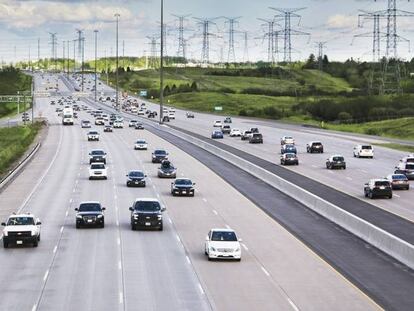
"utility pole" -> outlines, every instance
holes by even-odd
[[[233,63],[236,61],[234,45],[234,41],[235,25],[241,17],[240,16],[238,17],[234,17],[230,18],[226,17],[225,16],[226,22],[228,25],[228,54],[227,61],[228,63],[233,62]]]
[[[66,69],[65,67],[65,63],[66,63],[65,59],[66,57],[65,53],[66,49],[65,41],[62,41],[62,70],[64,74]]]
[[[118,39],[119,25],[119,19],[120,15],[121,14],[117,13],[114,15],[116,19],[116,109],[119,110],[119,60],[118,47],[119,43]]]
[[[95,90],[94,95],[95,103],[97,100],[97,38],[98,30],[94,30],[95,38],[95,63],[94,70],[95,76],[94,74],[95,82]]]
[[[56,65],[56,60],[57,52],[56,54],[57,39],[56,37],[57,33],[50,33],[49,31],[50,37],[51,35],[51,40],[49,44],[51,44],[51,60],[54,62],[55,66],[55,71],[57,70]]]
[[[73,62],[74,60],[73,69],[73,73],[77,72],[76,71],[76,42],[77,40],[76,39],[71,41],[73,41]]]
[[[199,22],[196,23],[202,27],[202,34],[203,42],[202,47],[201,62],[206,65],[208,65],[210,61],[210,37],[215,35],[211,33],[210,34],[209,29],[211,24],[216,24],[212,21],[218,18],[209,19],[205,19],[194,17],[193,18]]]
[[[107,51],[105,48],[105,63],[106,79],[106,84],[109,85],[109,77],[108,73],[109,75],[108,70],[109,70],[108,67],[107,55]]]
[[[70,68],[70,40],[68,40],[67,43],[67,76],[69,76]]]
[[[84,91],[84,41],[83,30],[79,29],[75,30],[78,34],[78,55],[80,59],[81,63],[81,87],[83,93]]]
[[[269,8],[279,12],[274,18],[284,18],[284,28],[282,32],[284,36],[284,62],[289,63],[293,60],[291,59],[292,49],[292,43],[291,36],[294,35],[298,36],[301,35],[305,35],[310,36],[310,34],[305,32],[299,31],[292,28],[291,23],[291,18],[298,18],[300,22],[301,16],[295,13],[306,8],[295,8],[287,9],[275,8],[271,7]]]
[[[38,68],[40,69],[40,38],[38,38],[37,51]]]
[[[122,62],[124,70],[125,68],[125,40],[122,41],[123,51],[123,61]]]
[[[163,125],[163,101],[164,81],[163,64],[164,44],[164,0],[161,0],[161,30],[160,37],[161,35],[160,54],[160,118],[159,123]]]
[[[149,42],[150,48],[150,53],[151,51],[149,66],[151,68],[157,68],[157,36],[153,35],[154,36],[147,36],[147,38],[151,41]]]

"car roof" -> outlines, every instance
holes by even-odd
[[[101,151],[104,152],[104,150],[102,149],[92,149],[91,152],[97,151]]]
[[[134,202],[139,202],[143,201],[152,202],[158,202],[159,204],[159,200],[155,198],[136,198]]]
[[[232,229],[226,228],[213,228],[209,231],[214,231],[229,232],[236,232]]]
[[[79,205],[86,204],[102,204],[98,201],[83,201],[79,203]]]
[[[375,182],[380,181],[384,181],[388,182],[388,180],[383,178],[379,178],[375,179],[371,179],[370,181],[374,181]]]
[[[139,172],[143,173],[143,170],[142,170],[136,169],[138,170],[131,170],[127,173],[137,172]]]
[[[334,155],[329,156],[331,157],[344,157],[342,155],[338,154],[334,154]]]
[[[9,218],[20,217],[30,217],[34,218],[36,217],[32,214],[28,213],[23,213],[19,214],[13,214],[9,216]]]

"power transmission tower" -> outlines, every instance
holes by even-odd
[[[51,60],[54,62],[55,70],[57,69],[56,67],[57,49],[57,33],[50,33],[49,31],[49,33],[51,37],[49,44],[51,45]]]
[[[198,21],[197,24],[201,26],[203,30],[202,31],[202,36],[203,40],[201,58],[201,62],[204,64],[209,64],[210,60],[210,38],[215,35],[209,31],[210,25],[214,24],[216,24],[212,21],[218,18],[206,19],[205,19],[194,17],[193,18]]]
[[[78,40],[77,38],[78,44],[78,51],[79,63],[81,63],[82,64],[82,68],[83,70],[82,54],[83,56],[83,30],[80,29],[76,29],[76,31],[78,35]]]
[[[267,55],[267,61],[273,65],[279,60],[279,50],[278,46],[279,36],[279,31],[275,31],[275,26],[279,25],[275,19],[267,19],[259,18],[257,19],[266,23],[261,26],[267,26],[268,30],[263,36],[264,40],[267,36],[268,42]]]
[[[157,58],[158,60],[157,51],[157,41],[158,37],[156,36],[147,36],[147,40],[148,39],[151,41],[149,42],[150,48],[150,55],[148,67],[151,68],[156,68],[158,67],[158,63]]]
[[[323,60],[324,54],[323,50],[325,46],[326,47],[327,42],[315,42],[318,48],[318,67],[319,71],[322,71],[323,69]]]
[[[234,45],[234,35],[236,31],[235,27],[236,22],[238,24],[237,20],[241,18],[240,16],[238,17],[234,17],[230,18],[225,16],[226,22],[224,23],[228,24],[228,52],[227,61],[228,63],[236,61]]]
[[[293,29],[291,25],[291,18],[298,18],[300,23],[301,16],[295,13],[302,10],[306,8],[289,8],[291,9],[274,8],[272,7],[270,8],[280,13],[276,15],[275,14],[275,18],[284,18],[284,28],[281,32],[284,36],[284,62],[289,63],[291,62],[292,46],[292,41],[291,36],[296,35],[296,36],[305,35],[310,36],[310,34],[308,33]]]
[[[38,38],[37,51],[38,66],[40,70],[40,63],[39,65],[40,61],[40,38]]]
[[[397,17],[413,17],[414,13],[397,9],[397,0],[388,0],[387,9],[377,12],[381,17],[385,17],[387,21],[386,46],[385,61],[383,65],[382,94],[389,93],[393,93],[402,94],[400,67],[398,57],[398,42],[408,42],[410,41],[398,35],[397,30]]]
[[[243,32],[244,36],[244,48],[243,59],[243,63],[248,63],[249,61],[249,55],[248,38],[248,32],[246,31]]]
[[[186,45],[187,41],[184,37],[184,33],[186,30],[184,26],[184,24],[187,19],[187,17],[191,16],[190,14],[186,15],[177,15],[171,14],[174,16],[179,19],[178,20],[178,44],[177,57],[182,57],[185,62],[186,58]]]
[[[363,27],[363,20],[373,20],[373,31],[371,32],[359,34],[354,36],[354,38],[369,37],[373,37],[372,54],[373,62],[379,62],[381,58],[381,51],[380,47],[381,37],[386,37],[386,35],[380,31],[380,23],[381,15],[376,12],[371,12],[361,11],[362,13],[358,15],[358,27]]]

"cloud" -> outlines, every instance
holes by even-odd
[[[119,6],[98,4],[85,3],[64,1],[59,3],[55,2],[35,1],[3,1],[0,1],[0,22],[8,28],[26,29],[47,24],[60,23],[75,23],[82,24],[93,23],[98,24],[114,22],[114,13],[119,13],[123,21],[128,21],[133,19],[133,14],[128,8]]]
[[[358,23],[357,17],[355,16],[349,16],[338,14],[331,16],[328,19],[327,24],[328,28],[334,29],[338,29],[351,28],[356,27]]]

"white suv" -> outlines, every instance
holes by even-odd
[[[241,244],[240,246],[241,239],[238,239],[236,234],[233,230],[229,229],[211,229],[206,238],[204,250],[206,256],[208,256],[208,260],[215,259],[234,259],[240,261],[241,259]]]
[[[364,157],[373,158],[374,156],[374,150],[372,146],[373,145],[358,145],[354,147],[353,152],[354,157],[359,157],[357,158]]]
[[[289,136],[283,136],[281,139],[281,145],[289,144],[290,145],[294,145],[295,143],[295,141],[293,137]]]
[[[99,133],[96,131],[89,131],[87,135],[88,142],[89,141],[99,141]]]
[[[41,226],[41,221],[32,214],[26,213],[28,214],[13,214],[8,218],[6,223],[1,224],[6,227],[3,230],[3,244],[4,248],[8,248],[9,244],[13,244],[20,245],[28,243],[33,245],[33,247],[37,247],[40,240]]]

